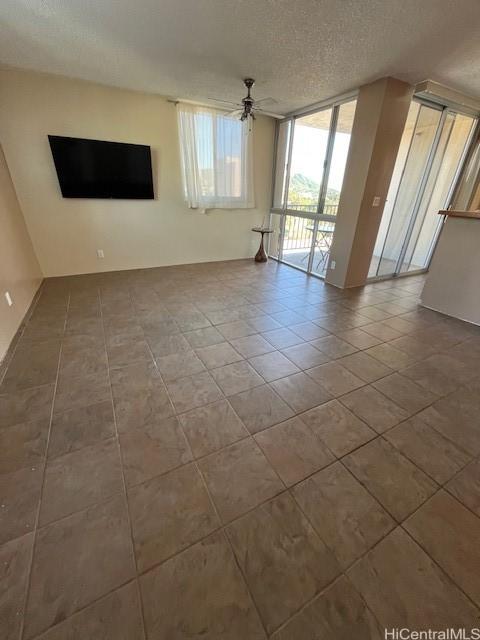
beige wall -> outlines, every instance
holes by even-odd
[[[254,147],[256,210],[216,210],[205,214],[187,209],[183,200],[179,159],[175,106],[159,96],[112,88],[51,75],[0,68],[0,136],[26,222],[44,274],[48,276],[240,258],[254,255],[259,239],[250,230],[253,225],[259,223],[270,208],[274,133],[274,120],[261,117],[256,121]],[[88,200],[62,199],[47,139],[47,134],[53,134],[146,144],[152,147],[156,197],[154,201]],[[104,249],[105,259],[99,260],[95,252]]]
[[[326,281],[341,288],[358,286],[365,283],[382,215],[384,205],[414,87],[393,78],[383,78],[375,82],[361,87],[359,92],[346,170],[338,212],[334,239],[332,245],[330,265],[335,261],[335,270],[327,269]],[[374,196],[380,196],[380,206],[372,207]]]
[[[3,152],[0,146],[0,322],[0,363],[3,358],[42,280],[40,268],[31,243],[13,186]],[[6,301],[5,292],[9,292],[14,304],[10,308]]]

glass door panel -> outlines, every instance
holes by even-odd
[[[305,271],[308,271],[313,238],[315,221],[310,218],[287,214],[284,219],[284,223],[282,247],[282,261]]]
[[[290,165],[288,193],[286,206],[287,210],[291,210],[312,213],[317,213],[328,145],[332,114],[333,109],[328,109],[295,119],[293,135],[293,144]]]
[[[278,131],[276,147],[276,156],[273,201],[273,209],[283,209],[284,207],[289,151],[292,120],[285,120],[278,123]]]
[[[370,267],[369,276],[387,276],[427,269],[441,226],[441,219],[437,212],[448,205],[475,123],[474,118],[443,109],[412,102],[404,130]]]
[[[378,271],[387,234],[389,229],[397,194],[403,174],[407,158],[414,132],[420,106],[420,104],[412,101],[409,109],[392,176],[374,249],[370,266],[369,277],[374,277],[378,275]]]
[[[443,220],[438,215],[438,211],[444,208],[447,204],[449,196],[453,188],[455,179],[470,136],[474,122],[473,118],[461,114],[447,113],[439,142],[418,211],[414,226],[400,268],[400,272],[414,271],[427,268],[432,251]]]
[[[332,216],[336,215],[340,199],[350,143],[356,106],[356,101],[350,101],[339,106],[335,127],[335,134],[330,164],[328,168],[328,177],[326,185],[325,196],[323,200],[322,209],[318,212],[324,215]]]
[[[377,268],[377,276],[394,275],[412,219],[424,175],[436,136],[442,111],[421,104],[419,109],[400,183],[397,191],[391,217]]]

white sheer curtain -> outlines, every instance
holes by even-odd
[[[177,110],[183,182],[185,195],[189,208],[254,208],[252,139],[253,131],[249,131],[248,123],[226,116],[223,112],[194,105],[178,103]]]

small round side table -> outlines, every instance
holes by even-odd
[[[275,229],[263,227],[253,227],[252,230],[254,232],[260,233],[261,237],[259,249],[255,256],[255,262],[267,262],[268,258],[264,248],[264,235],[273,233]]]

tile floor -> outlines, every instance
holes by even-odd
[[[384,638],[384,628],[409,628],[480,627],[480,330],[417,306],[423,280],[419,277],[376,283],[359,290],[339,291],[284,265],[234,261],[47,280],[0,385],[0,623],[5,640],[122,640],[231,639],[320,640]]]

